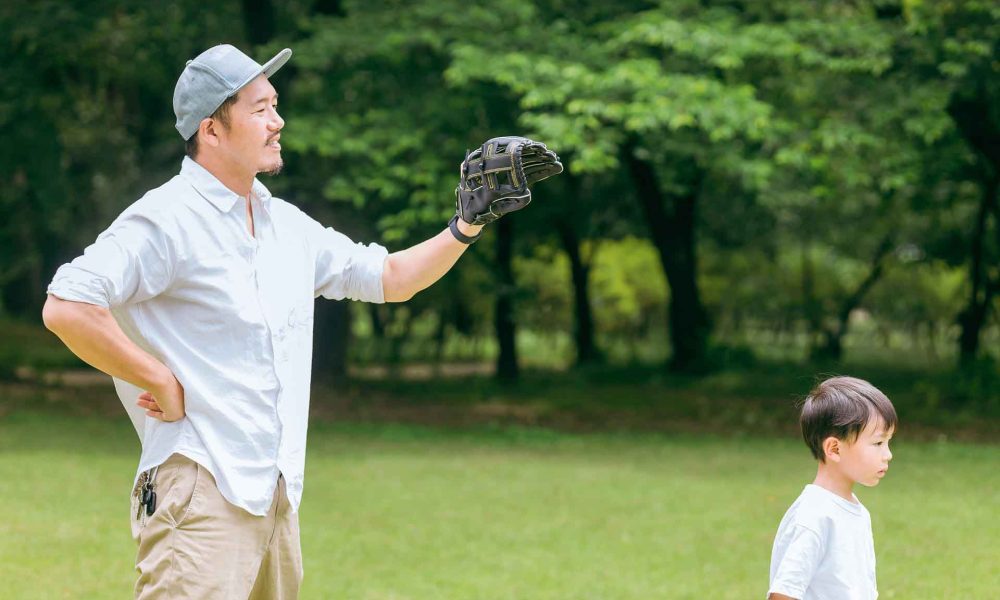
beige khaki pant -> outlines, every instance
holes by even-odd
[[[132,509],[132,533],[138,544],[136,567],[139,575],[135,587],[135,598],[143,600],[166,599],[286,600],[296,598],[303,575],[297,514],[292,511],[286,495],[284,482],[280,477],[269,512],[263,517],[253,515],[229,503],[219,492],[213,477],[206,469],[184,456],[174,453],[155,473],[156,506],[153,515],[136,518],[136,500]]]

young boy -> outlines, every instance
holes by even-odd
[[[897,422],[895,409],[887,397],[867,381],[849,377],[834,377],[820,383],[805,400],[800,417],[803,438],[819,463],[815,481],[807,486],[783,517],[773,544],[768,600],[808,599],[871,600],[877,598],[874,547],[869,513],[853,493],[854,483],[875,487],[886,473],[892,456],[888,446]]]

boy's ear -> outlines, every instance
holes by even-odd
[[[823,440],[822,447],[825,459],[835,462],[840,462],[840,440],[834,436],[830,436]]]

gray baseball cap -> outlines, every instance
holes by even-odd
[[[232,45],[225,44],[215,46],[205,51],[192,60],[188,61],[176,84],[173,97],[173,106],[176,118],[176,128],[185,140],[190,139],[197,131],[202,120],[211,116],[227,98],[231,97],[261,74],[271,76],[286,63],[293,52],[286,47],[262,66]]]

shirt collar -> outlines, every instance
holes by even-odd
[[[827,489],[815,484],[807,484],[805,488],[807,492],[811,491],[813,493],[827,498],[845,510],[853,514],[858,515],[863,514],[863,507],[856,495],[852,494],[854,501],[850,501]]]
[[[229,212],[242,197],[225,186],[209,171],[186,155],[183,159],[180,174],[191,183],[198,193],[223,212]],[[271,198],[271,192],[255,177],[251,192],[266,206],[267,201]]]

